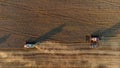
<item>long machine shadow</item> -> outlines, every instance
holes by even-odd
[[[5,43],[3,42],[7,42],[6,41],[11,35],[9,33],[8,35],[4,35],[4,36],[0,38],[0,44]]]
[[[36,40],[32,40],[33,41],[36,43],[40,42],[40,43],[47,40],[48,39],[49,39],[56,34],[62,31],[63,27],[65,27],[65,24],[63,24],[53,29],[42,36],[39,36],[41,37],[34,39]],[[31,38],[26,41],[31,41],[31,40],[32,38]]]
[[[114,37],[117,33],[116,29],[117,31],[120,27],[120,23],[118,23],[116,24],[111,27],[107,29],[103,29],[105,30],[101,29],[91,34],[93,35],[97,35],[101,38],[102,37]]]

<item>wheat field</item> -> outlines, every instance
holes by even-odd
[[[119,31],[120,25],[120,4],[119,6],[120,2],[119,0],[0,0],[0,61],[0,68],[120,68],[120,36],[120,29]],[[90,47],[90,43],[85,41],[85,36],[91,34],[97,34],[101,33],[106,38],[102,38],[104,39],[100,41],[100,43],[99,47],[93,49]],[[32,39],[37,41],[41,44],[37,44],[36,49],[24,49],[23,46],[24,46],[26,41],[29,40],[33,40]]]

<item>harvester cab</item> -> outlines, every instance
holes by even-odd
[[[25,43],[24,48],[35,48],[35,46],[36,42],[34,41],[26,41],[26,45]]]
[[[98,35],[91,35],[90,40],[90,41],[97,42],[98,42],[100,38],[99,37]]]
[[[98,35],[86,35],[86,42],[89,41],[87,42],[91,41],[90,42],[92,41],[96,41],[97,43],[100,39],[100,36]]]

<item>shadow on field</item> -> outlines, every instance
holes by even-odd
[[[105,29],[101,29],[91,34],[94,35],[99,35],[101,37],[111,37],[116,35],[117,33],[117,31],[120,27],[120,23],[118,23],[109,28],[104,30]]]
[[[26,41],[33,41],[37,43],[37,42],[41,42],[40,43],[47,40],[48,39],[49,39],[54,35],[62,31],[63,27],[65,27],[65,24],[63,24],[59,26],[46,33],[42,36],[40,36],[40,37],[33,40],[31,39],[33,38],[31,38]]]
[[[6,35],[4,35],[4,36],[0,38],[0,44],[6,42],[6,41],[10,36],[10,34]]]

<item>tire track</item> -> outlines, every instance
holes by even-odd
[[[46,15],[51,17],[55,17],[62,18],[66,20],[67,19],[68,21],[68,19],[72,21],[75,21],[85,24],[84,21],[85,22],[90,22],[85,19],[77,19],[69,16],[58,14],[52,13],[46,12],[48,13],[44,12],[39,12],[42,11],[49,11],[47,10],[40,10],[36,12],[33,8],[26,6],[16,4],[8,2],[0,1],[1,3],[0,4],[3,6],[7,6],[10,7],[11,6],[18,9],[18,8],[21,9],[34,12],[34,13],[39,15],[39,13],[43,15]],[[86,24],[90,24],[91,23],[87,23]],[[18,6],[23,6],[21,7]],[[8,5],[6,5],[6,4],[7,4]]]
[[[29,33],[25,33],[15,30],[10,29],[2,26],[1,28],[0,26],[0,30],[8,32],[11,32],[13,34],[19,35],[27,37],[35,37],[33,38],[40,37],[38,35],[34,35]]]
[[[1,3],[0,2],[1,5],[10,7],[11,6],[18,9],[18,8],[21,9],[31,11],[33,11],[36,13],[34,14],[39,14],[39,13],[44,15],[56,17],[60,17],[61,19],[61,17],[65,19],[67,18],[72,19],[73,22],[73,20],[77,21],[71,17],[59,14],[49,13],[46,14],[45,12],[39,12],[35,12],[35,9],[34,11],[33,9],[33,8],[26,6],[15,4],[13,3],[0,1]],[[27,36],[26,33],[23,34],[26,35],[27,37],[28,33]],[[82,20],[80,21],[84,21],[86,20]],[[16,20],[13,18],[12,18],[12,19]],[[18,7],[21,6],[23,7]],[[39,11],[41,11],[40,9]],[[84,22],[83,24],[85,24]]]
[[[120,8],[120,5],[118,3],[109,1],[107,0],[100,0],[99,2],[108,4],[112,6]]]
[[[85,22],[89,22],[89,21],[84,20],[86,19],[79,19],[79,20],[75,18],[68,16],[54,13],[51,13],[47,12],[49,13],[41,12],[36,12],[33,8],[26,6],[16,4],[7,2],[0,1],[1,3],[0,4],[4,5],[2,4],[6,5],[7,3],[7,6],[11,6],[17,8],[18,10],[18,8],[21,9],[29,11],[31,11],[36,14],[39,15],[39,13],[43,15],[46,15],[52,17],[50,16],[55,17],[61,18],[61,17],[66,20],[67,19],[71,20],[73,22],[79,23],[78,22],[82,23],[86,25],[89,24],[90,25],[92,23],[83,23]],[[33,36],[32,37],[34,36],[29,34],[29,35],[27,33],[22,34],[25,36]],[[12,16],[11,18],[15,20]],[[20,6],[21,6],[23,7],[18,7]],[[85,21],[83,22],[80,21]],[[16,34],[18,33],[13,33]],[[68,42],[63,42],[66,43]],[[39,11],[41,11],[40,9]],[[35,35],[34,37],[36,37]],[[21,33],[21,32],[20,31],[20,33]],[[70,43],[70,42],[69,41],[69,43]],[[17,7],[16,7],[16,6],[17,6]]]
[[[31,11],[32,8],[31,8],[27,6],[17,4],[8,2],[2,1],[0,1],[0,5],[5,6],[11,7],[10,6],[15,8],[22,9],[24,10]]]
[[[33,8],[27,6],[24,6],[24,5],[18,5],[18,4],[10,3],[10,2],[4,2],[4,1],[0,1],[1,3],[0,4],[4,6],[11,6],[16,8],[23,9],[23,10],[34,11]],[[13,31],[11,29],[6,28],[4,29],[2,28],[2,30],[4,30],[9,32],[13,32],[14,34],[19,34],[19,33],[22,34],[23,36],[28,36],[31,37],[32,36],[32,37],[38,37],[34,35],[31,35],[32,34],[24,33],[22,34],[22,32],[17,32],[14,30]],[[59,17],[63,17],[63,18],[70,18],[71,19],[71,18],[73,19],[72,17],[66,16],[65,15],[61,15],[62,14],[48,13],[46,14],[46,13],[41,13],[45,15],[48,15],[48,16],[59,16]],[[81,21],[85,21],[85,20],[81,20]],[[22,7],[19,7],[19,6],[22,6]],[[68,43],[70,43],[69,41]],[[74,43],[74,42],[71,42]],[[44,11],[44,10],[43,10]],[[75,19],[74,19],[75,20]],[[1,29],[1,28],[0,28]],[[8,29],[8,30],[7,30]],[[15,31],[15,32],[14,31]],[[67,42],[66,42],[67,43]],[[79,42],[78,43],[79,43]]]

